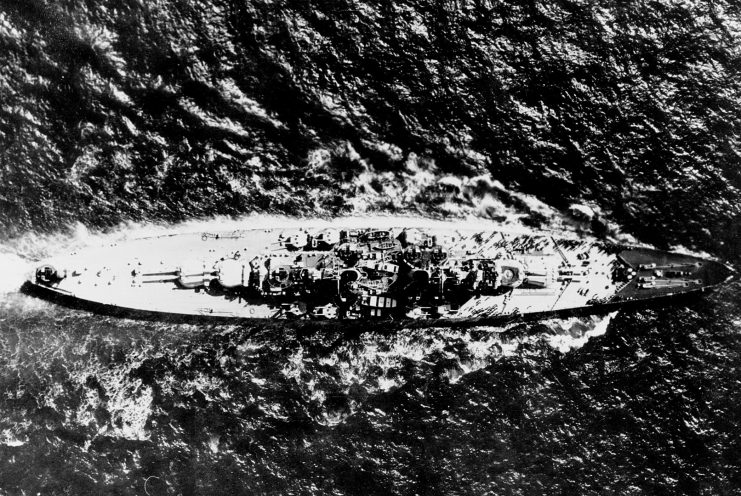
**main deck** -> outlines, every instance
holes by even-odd
[[[721,263],[695,257],[641,248],[615,246],[587,240],[558,239],[548,235],[529,235],[480,230],[393,228],[385,229],[267,229],[170,235],[132,240],[84,250],[42,262],[26,287],[49,297],[107,308],[154,314],[239,319],[312,319],[316,320],[355,319],[436,319],[468,321],[532,314],[541,314],[627,303],[706,290],[728,279],[733,272]]]

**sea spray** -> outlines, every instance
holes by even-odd
[[[303,346],[296,347],[287,358],[281,371],[283,376],[293,382],[306,399],[320,406],[314,419],[322,424],[335,425],[354,412],[365,407],[362,401],[352,400],[362,389],[362,397],[392,392],[421,374],[429,374],[441,364],[446,363],[439,373],[451,383],[458,383],[468,375],[487,368],[497,361],[520,355],[525,349],[542,343],[563,353],[580,348],[591,338],[604,334],[616,311],[607,315],[564,319],[550,319],[543,322],[539,332],[522,334],[523,323],[500,327],[476,327],[463,330],[443,327],[403,329],[388,335],[368,333],[347,342],[320,356]],[[329,396],[343,395],[349,400],[342,402],[341,412],[326,401]]]
[[[548,233],[548,230],[534,230],[524,225],[501,225],[488,220],[475,217],[451,220],[434,219],[423,217],[386,215],[350,216],[331,219],[308,217],[304,218],[273,215],[255,214],[236,218],[221,216],[172,224],[127,222],[106,230],[90,229],[78,222],[59,232],[40,234],[31,232],[5,242],[0,248],[0,268],[5,275],[0,285],[0,293],[7,293],[19,288],[25,278],[33,268],[33,262],[49,257],[69,253],[82,248],[98,246],[140,238],[178,234],[204,232],[225,232],[250,229],[282,228],[287,229],[335,227],[344,228],[363,226],[372,228],[397,227],[447,228],[454,229],[495,229],[502,232],[520,234]],[[567,230],[557,234],[564,239],[588,239]]]

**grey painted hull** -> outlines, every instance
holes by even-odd
[[[487,230],[456,230],[448,228],[316,229],[299,230],[269,229],[171,235],[133,240],[84,250],[42,262],[23,287],[24,291],[47,299],[109,315],[190,321],[240,321],[289,320],[377,322],[395,321],[454,324],[487,323],[579,313],[592,313],[673,297],[698,295],[732,278],[733,271],[719,262],[682,254],[575,239],[558,239],[549,235],[513,234]]]

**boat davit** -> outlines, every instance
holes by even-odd
[[[722,263],[677,253],[584,240],[558,238],[545,234],[513,234],[491,230],[407,227],[382,229],[358,228],[245,229],[239,231],[165,235],[131,240],[79,251],[41,262],[22,289],[41,297],[107,314],[156,317],[170,316],[215,319],[277,319],[344,320],[406,319],[475,322],[530,315],[545,316],[576,310],[589,311],[686,294],[698,294],[730,279],[734,271]]]

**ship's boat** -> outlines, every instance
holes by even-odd
[[[592,310],[708,290],[730,279],[734,272],[724,264],[692,256],[638,247],[622,246],[586,240],[556,238],[549,235],[515,234],[494,231],[441,228],[337,229],[306,229],[259,229],[217,233],[180,234],[138,239],[85,250],[42,262],[23,287],[29,293],[105,312],[128,313],[132,315],[206,317],[236,319],[302,319],[325,320],[376,319],[441,319],[460,322],[550,314],[574,310]]]

